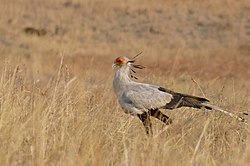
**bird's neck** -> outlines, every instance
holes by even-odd
[[[124,89],[132,83],[135,82],[131,80],[130,75],[130,70],[129,66],[123,66],[119,68],[116,72],[114,76],[113,85],[114,90],[117,96],[119,96],[123,93]]]

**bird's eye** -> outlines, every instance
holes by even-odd
[[[117,62],[123,62],[119,59],[117,59]]]

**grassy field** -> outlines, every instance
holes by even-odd
[[[0,8],[0,158],[0,165],[127,165],[158,165],[247,165],[250,161],[250,143],[248,126],[218,112],[210,112],[185,108],[164,112],[173,119],[173,124],[162,133],[163,125],[158,121],[153,119],[153,129],[156,137],[148,138],[140,121],[136,118],[126,114],[122,111],[112,90],[112,82],[114,71],[110,66],[117,56],[123,55],[131,57],[142,51],[144,55],[137,61],[147,68],[137,72],[138,81],[156,84],[180,92],[207,97],[215,104],[236,114],[249,113],[250,103],[250,6],[249,0],[229,1],[204,1],[185,0],[173,1],[167,0],[109,1],[105,2],[100,0],[53,0],[26,0],[22,1],[10,0],[2,0]]]

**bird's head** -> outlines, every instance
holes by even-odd
[[[121,57],[116,58],[112,65],[113,68],[118,67],[120,67],[126,65],[130,66],[133,62],[134,64],[134,60],[130,60],[130,59],[124,56],[119,56]]]
[[[120,68],[124,66],[129,68],[130,70],[130,74],[131,72],[130,76],[133,78],[137,79],[136,77],[132,75],[132,73],[136,73],[134,69],[132,68],[135,68],[142,69],[146,67],[136,64],[134,64],[134,63],[136,59],[136,57],[137,57],[143,52],[141,52],[131,59],[128,58],[124,56],[119,56],[121,57],[116,58],[112,65],[113,68],[119,67]]]
[[[135,63],[137,57],[141,54],[143,53],[141,52],[135,56],[131,59],[128,58],[124,56],[119,56],[121,57],[116,58],[112,65],[113,68],[118,67],[125,66],[125,65],[129,67],[132,67],[130,66],[141,69],[144,68],[143,66],[134,64],[134,61]]]

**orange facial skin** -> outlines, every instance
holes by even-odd
[[[115,60],[114,64],[118,66],[122,64],[123,63],[125,59],[121,57],[119,57]]]

